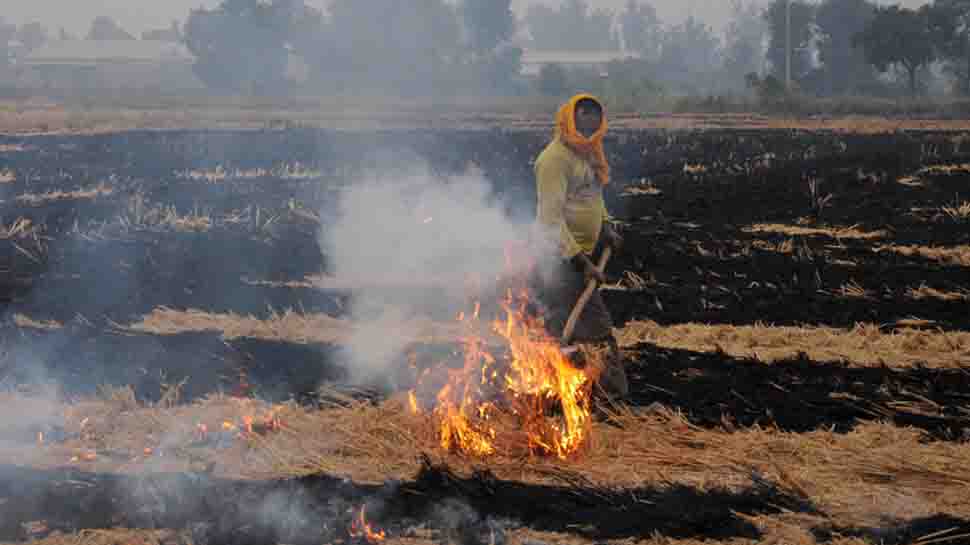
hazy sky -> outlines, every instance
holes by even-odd
[[[0,16],[19,24],[32,21],[40,21],[55,31],[62,26],[76,34],[83,34],[87,29],[92,18],[97,15],[110,15],[131,33],[140,34],[144,29],[168,27],[172,19],[184,20],[191,8],[200,6],[211,7],[218,5],[219,0],[0,0]],[[716,27],[720,27],[730,14],[731,0],[651,0],[665,22],[677,22],[691,12]],[[589,0],[590,5],[621,9],[627,0]],[[901,0],[902,5],[917,6],[923,4],[927,0]],[[513,0],[514,5],[521,11],[531,0]],[[307,0],[310,5],[323,6],[327,0]],[[549,4],[556,4],[559,0],[539,0]],[[877,0],[882,4],[896,3],[891,0]],[[763,4],[768,0],[745,0]]]

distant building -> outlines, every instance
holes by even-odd
[[[630,52],[616,51],[573,51],[539,50],[525,49],[522,58],[522,74],[531,77],[538,76],[542,68],[547,65],[554,64],[560,65],[567,69],[584,68],[598,70],[605,75],[609,63],[634,58],[639,58],[639,54]]]
[[[26,48],[19,40],[9,40],[4,46],[0,43],[0,52],[4,52],[7,57],[7,63],[15,67],[26,52]]]
[[[170,91],[197,89],[204,87],[192,71],[195,58],[184,45],[175,42],[154,40],[59,40],[49,42],[24,56],[19,63],[24,84],[34,87],[65,90],[76,89],[148,89]]]

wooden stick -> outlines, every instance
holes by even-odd
[[[597,280],[595,278],[588,280],[585,290],[581,295],[569,316],[564,329],[561,340],[563,345],[568,345],[571,341],[578,320],[597,287]],[[610,258],[612,251],[611,247],[607,246],[604,250],[601,256],[597,267],[600,272],[605,271],[606,265]]]

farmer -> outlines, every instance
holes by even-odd
[[[603,139],[608,127],[601,101],[590,95],[582,94],[573,97],[558,110],[554,137],[537,159],[535,165],[538,199],[536,226],[542,239],[552,244],[555,255],[549,266],[540,266],[537,282],[537,294],[545,313],[546,325],[551,335],[561,337],[566,321],[590,278],[604,284],[606,278],[593,262],[606,246],[618,249],[623,240],[610,224],[602,190],[610,181],[610,169],[603,148]],[[626,398],[629,388],[612,330],[613,324],[609,311],[597,289],[577,321],[572,343],[583,345],[605,355],[603,372],[599,376],[597,393],[614,400]]]

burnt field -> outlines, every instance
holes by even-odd
[[[624,249],[610,264],[604,293],[613,311],[632,382],[632,402],[593,427],[594,443],[582,458],[562,462],[508,454],[481,461],[443,452],[421,419],[404,411],[410,355],[447,352],[455,345],[454,309],[425,278],[405,287],[331,278],[336,264],[321,241],[340,209],[340,193],[371,174],[420,163],[434,177],[458,176],[475,168],[491,186],[495,206],[526,221],[536,205],[530,161],[547,141],[544,130],[139,131],[94,135],[0,136],[0,385],[0,541],[66,543],[576,542],[697,541],[804,543],[953,543],[970,541],[970,450],[970,132],[918,131],[872,134],[759,129],[617,130],[607,140],[615,181],[608,190],[608,205],[626,238]],[[392,308],[422,297],[424,316],[401,321],[412,345],[379,374],[359,381],[343,347],[360,339],[350,309],[359,296]],[[386,537],[360,530],[361,505]]]

